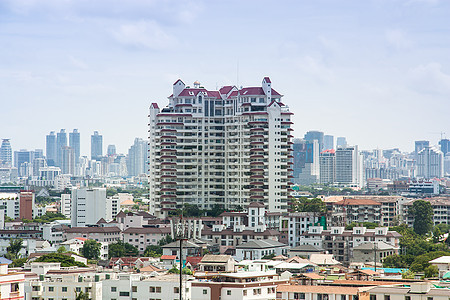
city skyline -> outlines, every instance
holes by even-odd
[[[197,80],[208,89],[229,85],[258,86],[257,78],[268,76],[277,84],[273,88],[284,91],[284,101],[294,113],[294,136],[300,137],[310,130],[320,130],[327,134],[346,137],[349,144],[358,144],[360,149],[389,148],[397,147],[404,151],[414,151],[414,140],[429,140],[435,145],[444,131],[449,138],[450,130],[446,114],[450,110],[449,25],[446,19],[450,10],[449,2],[433,0],[406,0],[388,2],[366,1],[268,2],[212,2],[194,1],[158,2],[131,1],[126,3],[97,1],[93,4],[80,1],[55,2],[3,1],[0,5],[0,34],[7,47],[1,47],[0,54],[5,58],[0,64],[0,89],[3,97],[2,110],[8,112],[1,122],[2,138],[10,138],[14,149],[45,148],[45,135],[53,130],[77,128],[81,134],[81,155],[89,155],[89,135],[97,129],[105,137],[104,145],[115,144],[119,153],[125,153],[136,137],[146,138],[147,110],[151,102],[156,102],[162,107],[171,92],[167,87],[181,77],[190,85]],[[17,115],[22,116],[19,126],[17,120]]]

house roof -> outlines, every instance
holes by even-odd
[[[175,255],[163,255],[159,258],[162,260],[174,260],[178,257]]]
[[[171,232],[171,228],[167,227],[162,227],[158,228],[154,227],[130,227],[123,231],[123,234],[128,234],[132,233],[137,234],[168,234]]]
[[[298,276],[300,277],[306,277],[310,279],[319,280],[324,279],[325,277],[320,275],[316,273],[303,273]]]
[[[202,246],[196,244],[190,241],[184,241],[183,246],[185,248],[202,248]],[[180,246],[180,243],[178,239],[177,241],[167,244],[161,247],[164,248],[177,248],[177,250]]]
[[[429,263],[446,264],[450,264],[450,256],[442,256],[433,260],[429,261]]]
[[[0,264],[2,265],[6,265],[4,264],[8,265],[12,263],[12,261],[8,259],[7,259],[4,257],[0,257]]]
[[[311,254],[310,259],[311,262],[318,265],[335,265],[340,263],[338,261],[334,259],[332,254],[319,254],[313,253],[315,254]]]
[[[186,263],[190,263],[191,266],[195,267],[199,264],[202,259],[202,257],[200,256],[188,256],[190,257],[186,257]]]
[[[358,291],[358,288],[354,287],[327,286],[326,287],[322,286],[302,285],[296,285],[282,284],[278,285],[277,292],[286,292],[309,293],[315,293],[320,294],[324,293],[325,290],[327,294],[355,295],[357,295]]]
[[[261,202],[251,202],[249,205],[249,207],[265,207],[265,204]]]
[[[344,199],[340,201],[334,203],[334,205],[381,205],[381,203],[373,200],[367,199]]]
[[[152,265],[149,265],[140,269],[138,270],[142,273],[143,272],[157,272],[166,271],[161,269],[160,269]]]
[[[231,257],[230,255],[213,255],[207,254],[206,256],[205,254],[201,260],[201,263],[224,263],[228,262]]]
[[[303,252],[320,252],[324,251],[312,245],[308,244],[306,245],[301,245],[294,247],[290,249],[291,253],[292,251]]]
[[[374,250],[375,246],[377,250],[388,250],[397,249],[397,248],[393,246],[382,241],[378,241],[376,242],[366,242],[359,245],[355,247],[353,247],[353,250]]]
[[[236,245],[236,249],[258,249],[275,248],[287,246],[286,244],[281,243],[277,241],[266,239],[268,240],[253,240],[246,243],[241,244],[237,246]]]
[[[121,232],[120,228],[116,227],[71,227],[73,228],[68,228],[64,229],[65,233],[112,233],[117,232],[117,233]]]

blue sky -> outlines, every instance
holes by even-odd
[[[312,1],[242,1],[126,0],[0,0],[0,138],[11,138],[12,148],[45,148],[45,134],[53,130],[78,128],[81,133],[82,154],[89,154],[91,132],[98,130],[104,137],[104,147],[115,143],[119,152],[125,153],[136,137],[147,137],[147,109],[152,101],[165,106],[173,84],[180,77],[187,85],[197,80],[209,89],[232,84],[259,86],[264,75],[271,78],[275,89],[285,95],[284,101],[294,113],[294,134],[301,138],[307,130],[320,130],[336,136],[346,136],[349,143],[359,145],[363,149],[400,147],[403,151],[412,151],[414,140],[427,139],[436,144],[442,130],[450,137],[450,2],[434,0]]]

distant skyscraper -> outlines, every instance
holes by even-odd
[[[41,168],[43,168],[47,167],[47,163],[45,159],[41,157],[36,158],[35,156],[35,158],[33,161],[33,176],[39,176],[40,173],[39,172]]]
[[[74,129],[73,132],[69,133],[69,146],[73,149],[74,153],[75,164],[77,164],[79,163],[80,155],[80,134],[78,131],[78,129]]]
[[[422,177],[426,179],[431,179],[436,177],[438,178],[442,178],[444,174],[444,156],[442,152],[436,147],[432,146],[433,147],[428,146],[419,151],[417,158],[417,177]]]
[[[314,139],[310,141],[307,141],[299,139],[295,139],[293,146],[293,163],[292,167],[293,171],[293,177],[292,181],[297,184],[306,185],[317,183],[319,179],[320,174],[319,165],[319,145],[318,140]]]
[[[56,165],[60,167],[61,167],[62,157],[62,152],[63,148],[67,146],[67,135],[65,131],[65,129],[61,129],[59,133],[57,133],[56,142]]]
[[[347,146],[343,147],[338,147],[336,151],[336,182],[341,184],[362,187],[364,183],[363,181],[362,164],[362,160],[358,150],[358,146]]]
[[[418,153],[423,149],[427,147],[429,147],[429,141],[423,140],[419,141],[415,141],[415,158],[418,159]]]
[[[3,139],[2,142],[2,144],[0,148],[0,165],[3,165],[11,167],[12,165],[12,148],[9,139]]]
[[[133,145],[130,148],[128,152],[128,159],[127,163],[128,175],[132,176],[136,176],[142,174],[147,174],[147,170],[148,166],[147,164],[148,148],[147,142],[139,138],[136,138]]]
[[[448,139],[441,139],[439,143],[440,147],[440,149],[443,153],[445,155],[450,152],[450,140]]]
[[[337,137],[336,143],[336,147],[345,147],[347,144],[346,137]]]
[[[94,160],[100,160],[103,155],[102,152],[103,143],[103,139],[102,135],[99,135],[98,131],[94,131],[94,133],[95,134],[91,135],[91,159]]]
[[[75,156],[74,149],[70,147],[66,146],[62,148],[61,155],[61,173],[64,174],[70,174],[74,175],[75,169]]]
[[[330,184],[335,183],[336,179],[336,154],[334,149],[327,149],[320,153],[319,161],[320,163],[320,183],[325,184]]]
[[[334,136],[330,135],[324,135],[324,150],[334,149]]]
[[[28,171],[31,170],[31,164],[34,158],[34,153],[35,152],[22,149],[18,151],[14,151],[14,167],[16,167],[19,171],[19,176],[27,176]],[[26,171],[21,171],[24,170]]]
[[[56,136],[54,131],[51,131],[49,135],[46,136],[46,158],[48,166],[55,166],[56,164],[57,151],[56,142]]]
[[[107,151],[107,155],[110,156],[115,156],[117,154],[116,151],[116,146],[114,145],[108,145]]]
[[[317,140],[319,145],[319,153],[323,151],[324,145],[324,133],[320,131],[309,131],[305,134],[304,139],[306,141],[310,141]]]

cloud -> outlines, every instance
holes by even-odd
[[[409,48],[412,46],[412,42],[408,39],[403,31],[399,29],[392,29],[394,30],[390,30],[386,31],[385,35],[386,39],[390,45],[397,49],[404,49]]]
[[[165,49],[177,43],[174,37],[168,34],[154,21],[140,21],[138,22],[125,24],[121,25],[117,31],[113,33],[113,37],[120,43],[129,46],[137,48],[145,48],[155,50]]]
[[[450,75],[442,71],[442,67],[439,63],[433,62],[423,65],[419,66],[410,70],[408,76],[409,82],[412,89],[418,92],[428,94],[436,94],[441,95],[450,96]]]
[[[325,82],[329,83],[334,81],[334,75],[333,71],[324,64],[322,60],[307,55],[295,61],[295,65],[305,73],[311,76],[315,79],[321,82]]]
[[[86,70],[90,67],[83,61],[70,55],[69,58],[70,63],[74,66],[80,69]]]

